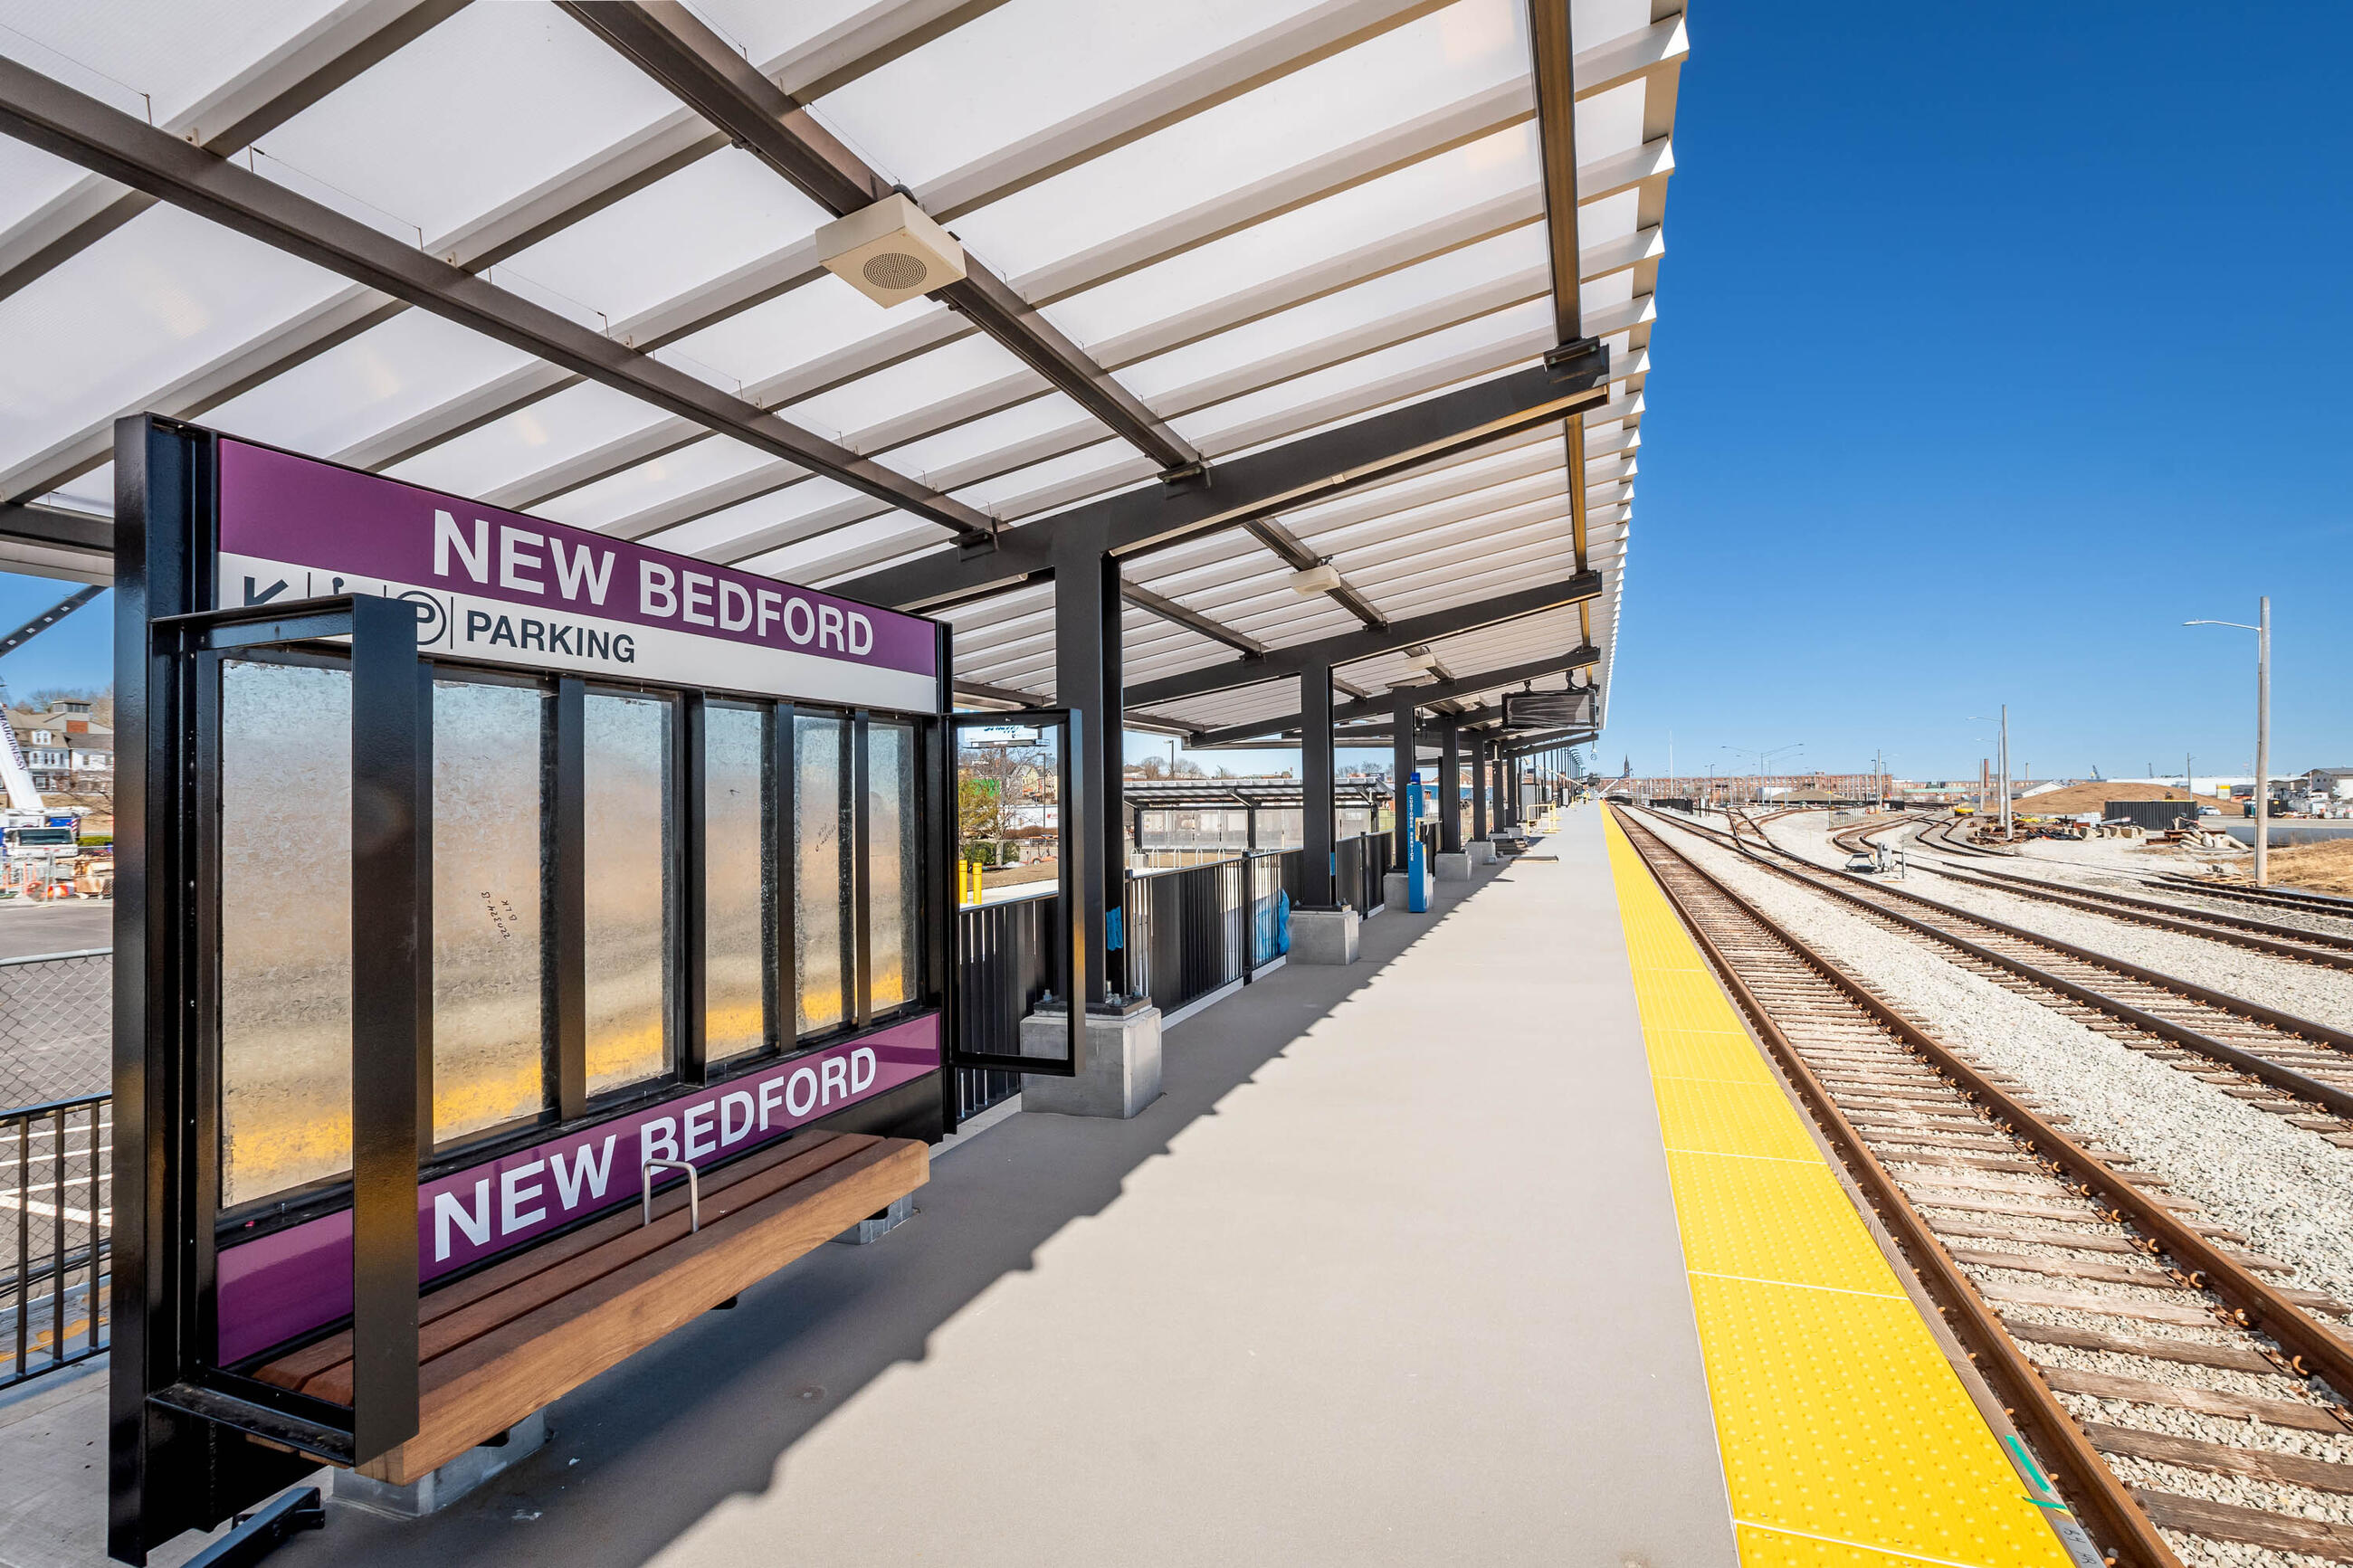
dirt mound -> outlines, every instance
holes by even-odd
[[[2029,796],[2013,797],[2012,813],[2021,815],[2068,815],[2099,811],[2109,801],[2190,801],[2193,797],[2181,789],[2146,784],[2095,781],[2088,784],[2073,784]],[[2201,804],[2214,804],[2210,797]]]

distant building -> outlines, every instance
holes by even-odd
[[[113,731],[90,717],[91,704],[80,700],[61,700],[40,710],[11,710],[6,713],[36,788],[44,792],[111,793],[113,766]]]

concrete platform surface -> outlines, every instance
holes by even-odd
[[[1503,1564],[1662,1568],[1733,1563],[1736,1553],[1662,1142],[1597,813],[1578,813],[1546,846],[1560,860],[1482,867],[1464,895],[1421,917],[1395,910],[1364,925],[1364,961],[1347,970],[1291,965],[1167,1032],[1164,1097],[1130,1121],[1019,1114],[939,1160],[913,1219],[871,1248],[826,1247],[553,1407],[548,1447],[435,1519],[403,1524],[336,1509],[326,1531],[290,1542],[275,1564],[841,1565]],[[99,1432],[100,1410],[59,1409]]]

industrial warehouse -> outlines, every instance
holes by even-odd
[[[1854,153],[1816,67],[1888,109],[1899,75],[1799,60],[1827,18],[1727,17],[1722,74],[1681,0],[1195,0],[1136,8],[1042,0],[24,1],[0,22],[0,1564],[51,1565],[1508,1563],[2299,1568],[2353,1556],[2353,784],[2295,653],[2274,758],[2273,603],[2235,548],[2186,574],[2165,637],[2080,655],[2162,675],[2163,700],[2077,674],[1992,611],[2026,574],[1870,512],[1874,552],[1909,529],[1941,564],[1791,593],[1788,502],[1757,470],[1843,349],[1794,320],[1686,374],[1683,345],[1737,338],[1761,275],[1818,236],[1826,176],[1768,151],[1784,132]],[[2125,713],[2179,712],[2212,669],[2232,693],[2120,775]],[[1825,537],[1865,460],[1848,453],[1813,497]],[[2084,621],[2174,605],[2135,575]],[[1923,44],[1920,125],[1959,113]],[[1955,658],[1930,643],[1944,615],[1980,616]]]

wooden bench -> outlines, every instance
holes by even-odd
[[[655,1195],[652,1223],[642,1224],[638,1202],[426,1296],[420,1302],[420,1428],[404,1446],[359,1468],[362,1475],[405,1486],[503,1432],[573,1389],[917,1188],[927,1177],[928,1150],[921,1142],[851,1133],[799,1136],[702,1175],[702,1229],[691,1232],[685,1184]],[[258,1370],[261,1380],[341,1405],[352,1401],[351,1340],[347,1331],[292,1352]]]

